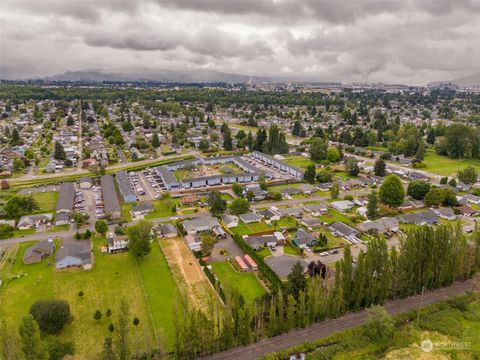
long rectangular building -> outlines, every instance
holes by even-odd
[[[113,177],[108,174],[101,177],[101,183],[105,213],[113,219],[119,219],[121,215],[121,209],[120,205],[115,188]]]
[[[304,175],[305,171],[298,167],[286,164],[280,160],[276,159],[272,156],[258,151],[254,151],[249,155],[254,158],[261,161],[266,164],[285,172],[290,174],[299,180],[303,180]]]
[[[120,193],[122,196],[124,202],[127,203],[135,203],[137,199],[133,189],[127,175],[127,173],[125,170],[121,170],[116,172],[116,179],[119,189]]]
[[[62,225],[66,225],[70,223],[70,217],[73,210],[74,200],[75,195],[74,190],[75,192],[73,183],[63,183],[60,188],[59,195],[56,208],[55,223],[56,226]]]

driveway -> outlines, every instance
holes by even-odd
[[[226,239],[222,239],[215,243],[214,249],[210,257],[210,261],[211,263],[224,261],[231,257],[239,256],[243,256],[244,253],[229,234]],[[221,255],[217,250],[224,249],[228,251],[228,256]]]

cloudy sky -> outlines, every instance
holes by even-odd
[[[49,75],[70,70],[97,69],[112,69],[138,67],[172,69],[192,69],[203,68],[249,75],[290,77],[312,80],[335,81],[376,81],[417,84],[460,77],[480,73],[480,0],[206,0],[13,0],[1,0],[0,5],[0,68],[4,76],[12,75],[25,77]]]

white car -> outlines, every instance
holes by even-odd
[[[322,252],[321,251],[320,256],[327,256],[330,254],[327,252]]]

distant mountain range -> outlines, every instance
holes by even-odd
[[[459,87],[460,88],[467,88],[480,87],[480,74],[476,74],[474,75],[468,76],[451,80],[447,81],[435,82],[429,84],[430,86],[455,85]]]
[[[202,69],[196,70],[175,70],[157,69],[135,68],[123,68],[112,70],[90,70],[70,71],[60,74],[45,77],[44,80],[55,81],[70,81],[101,82],[105,81],[132,82],[160,82],[183,83],[218,83],[222,82],[227,83],[268,82],[278,81],[271,78],[219,72],[218,71]]]

